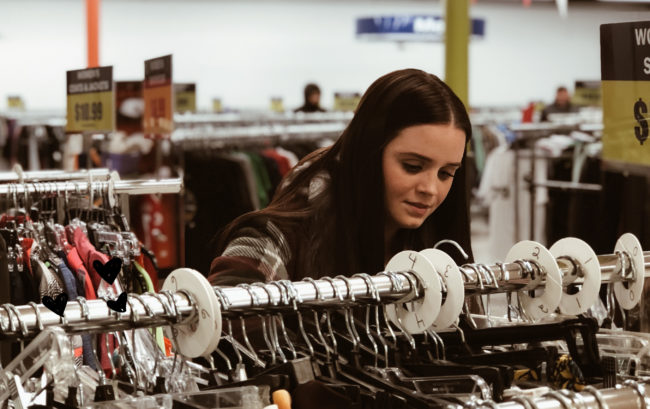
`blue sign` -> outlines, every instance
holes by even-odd
[[[443,17],[431,15],[399,15],[397,16],[388,16],[364,18],[358,18],[356,21],[356,34],[358,38],[387,41],[408,42],[440,42],[444,40],[445,26],[445,21]],[[471,37],[480,38],[484,37],[485,29],[485,19],[471,19]]]

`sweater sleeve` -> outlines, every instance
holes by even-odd
[[[229,243],[223,253],[212,261],[208,280],[214,285],[225,286],[243,283],[264,282],[277,280],[288,279],[287,265],[291,257],[291,252],[284,235],[274,223],[268,221],[263,229],[252,227],[245,227],[239,230],[235,236]]]

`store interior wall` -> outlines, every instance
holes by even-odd
[[[100,29],[100,64],[114,66],[115,80],[137,80],[143,77],[143,60],[170,53],[174,55],[174,77],[176,82],[198,82],[198,108],[209,109],[213,97],[220,97],[227,107],[266,109],[270,96],[282,96],[288,109],[302,103],[302,87],[309,81],[316,81],[323,90],[322,104],[327,107],[332,105],[334,91],[363,91],[377,77],[395,69],[410,67],[420,68],[444,77],[444,51],[442,43],[406,44],[367,42],[354,38],[356,17],[392,14],[442,14],[443,3],[436,1],[397,1],[325,0],[321,1],[177,0],[154,1],[138,0],[102,0]],[[471,16],[486,19],[485,39],[472,41],[470,48],[470,104],[474,106],[522,105],[531,100],[550,101],[558,84],[572,86],[575,79],[600,79],[599,24],[649,19],[650,11],[647,7],[584,3],[570,4],[568,19],[561,19],[553,2],[534,3],[528,9],[519,2],[495,2],[479,0],[471,6]],[[0,99],[10,94],[21,95],[30,109],[63,109],[65,105],[65,71],[84,67],[86,63],[85,1],[79,0],[0,0]]]

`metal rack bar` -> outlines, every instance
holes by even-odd
[[[97,169],[85,170],[81,171],[71,172],[60,170],[28,171],[23,173],[25,183],[26,182],[57,181],[88,179],[89,175],[95,180],[108,180],[110,177],[110,170],[106,168],[99,168]],[[19,175],[15,172],[2,172],[0,175],[0,183],[18,183],[20,179]]]
[[[625,386],[620,388],[613,388],[601,389],[594,393],[584,392],[576,393],[577,397],[571,393],[564,395],[564,404],[559,398],[547,397],[540,399],[532,399],[535,408],[542,409],[565,409],[567,404],[571,402],[570,407],[574,407],[586,409],[601,409],[606,407],[610,409],[629,409],[636,408],[643,409],[647,407],[645,402],[642,401],[640,392],[629,386]],[[523,403],[509,401],[509,402],[500,403],[495,406],[483,405],[465,406],[476,408],[488,408],[497,407],[501,409],[527,409],[527,406]],[[641,387],[645,390],[645,401],[649,398],[650,388],[645,388]],[[603,401],[599,403],[598,399]]]
[[[502,265],[506,275],[499,265],[480,265],[490,270],[497,280],[498,288],[490,283],[490,278],[486,279],[484,276],[478,277],[479,264],[474,264],[475,268],[467,267],[460,267],[464,279],[466,295],[470,295],[474,293],[492,294],[510,292],[519,290],[527,286],[530,281],[530,275],[517,263],[505,263]],[[617,265],[618,257],[613,253],[608,255],[599,255],[598,258],[601,268],[601,281],[604,283],[622,281],[626,280],[624,276]],[[565,284],[569,282],[580,285],[583,281],[581,273],[570,261],[559,259],[558,262]],[[645,276],[650,276],[650,251],[644,252]],[[540,285],[543,285],[545,281],[543,279]]]
[[[292,302],[288,296],[288,288],[295,290],[302,305],[315,307],[350,303],[353,295],[358,302],[372,302],[373,290],[382,301],[393,302],[398,301],[405,302],[415,299],[413,288],[417,281],[411,272],[382,272],[372,276],[343,278],[294,282],[282,282],[223,288],[215,287],[215,291],[222,302],[222,312],[223,316],[255,314],[268,309],[292,307]],[[153,295],[143,295],[142,299],[153,310],[153,315],[147,317],[147,309],[139,302],[133,302],[140,319],[132,323],[129,306],[126,313],[118,314],[109,309],[103,300],[86,301],[90,313],[84,317],[80,304],[71,302],[66,310],[66,323],[63,327],[70,332],[90,332],[165,325],[169,322],[169,318],[158,298]],[[518,263],[503,264],[510,277],[505,276],[498,265],[484,266],[494,272],[499,284],[498,289],[483,278],[479,279],[477,275],[481,268],[461,267],[465,281],[465,296],[480,293],[494,293],[520,290],[530,284],[531,278]],[[21,320],[30,334],[39,328],[34,308],[30,306],[17,306],[21,319],[0,307],[1,338],[21,336]],[[599,259],[604,283],[625,280],[616,264],[618,257],[614,255],[600,255]],[[192,318],[194,307],[183,293],[173,294],[183,323]],[[61,318],[40,304],[38,309],[42,326],[61,325]],[[581,282],[580,274],[570,262],[559,259],[566,282]],[[650,271],[650,252],[645,252],[646,271]]]
[[[145,328],[169,325],[176,318],[170,315],[159,297],[148,293],[139,296],[147,306],[131,297],[131,304],[138,316],[137,321],[132,320],[131,307],[127,306],[126,312],[122,313],[115,312],[109,308],[104,300],[99,299],[85,301],[87,309],[84,313],[83,303],[76,301],[68,301],[65,312],[65,320],[41,304],[34,307],[30,305],[16,306],[19,317],[0,305],[0,339],[11,339],[34,335],[39,331],[39,320],[42,327],[60,326],[69,334],[100,332],[138,328]],[[179,314],[178,325],[186,324],[194,318],[195,308],[185,294],[178,292],[173,294],[175,304]]]
[[[76,180],[45,182],[27,182],[20,184],[4,185],[0,185],[0,195],[19,194],[45,194],[72,193],[85,194],[89,193],[89,186],[94,191],[103,191],[107,189],[113,184],[114,192],[120,194],[138,195],[159,193],[163,194],[168,193],[179,193],[182,188],[182,180],[177,178],[175,179],[151,180],[117,180],[113,182],[109,181],[93,181],[90,185],[88,181]]]

